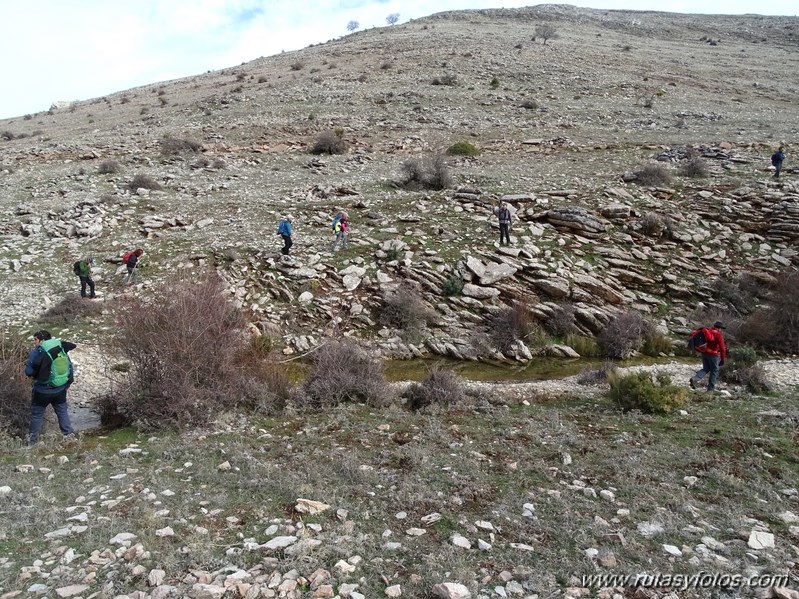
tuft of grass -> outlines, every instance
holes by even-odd
[[[457,156],[477,156],[481,153],[479,149],[470,142],[462,140],[457,142],[449,147],[446,152],[448,155]]]

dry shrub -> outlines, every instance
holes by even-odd
[[[437,154],[420,158],[409,158],[402,163],[400,171],[401,179],[401,185],[409,189],[424,189],[441,190],[449,187],[453,182],[443,155]]]
[[[421,410],[433,406],[447,407],[462,403],[465,398],[464,386],[461,378],[450,371],[434,368],[421,383],[413,383],[406,393],[409,407],[415,411]]]
[[[781,273],[767,295],[767,305],[757,310],[743,323],[738,331],[738,336],[767,349],[791,353],[799,352],[799,311],[796,307],[799,294],[799,269],[794,268]]]
[[[135,192],[137,189],[142,188],[152,190],[161,190],[162,186],[149,176],[137,173],[131,181],[128,186],[130,190]]]
[[[431,82],[432,85],[439,86],[457,86],[458,82],[457,75],[453,74],[445,74],[443,75],[434,77]]]
[[[102,304],[88,301],[76,294],[67,294],[56,304],[47,309],[39,319],[41,323],[53,326],[59,326],[64,327],[72,325],[87,317],[100,315],[102,311]]]
[[[249,344],[240,351],[236,359],[236,365],[247,377],[243,378],[244,386],[240,394],[239,407],[249,412],[262,413],[278,413],[283,411],[293,395],[294,385],[287,370],[282,362],[282,355],[274,349],[274,342],[268,335],[252,336]]]
[[[202,148],[202,144],[196,141],[169,137],[159,141],[161,153],[166,156],[177,155],[187,153],[198,153]]]
[[[712,285],[715,299],[724,301],[730,309],[739,314],[750,314],[754,308],[757,302],[758,296],[762,293],[759,284],[750,276],[745,274],[735,279],[719,278],[714,281]]]
[[[597,341],[604,357],[614,359],[626,359],[642,348],[647,339],[653,338],[656,334],[655,326],[638,313],[630,311],[613,317],[598,336]]]
[[[327,154],[331,155],[338,154],[344,154],[348,151],[349,145],[338,132],[330,131],[323,131],[318,135],[310,153],[317,155],[322,154]]]
[[[4,332],[0,338],[0,432],[24,439],[28,432],[31,395],[31,384],[24,372],[24,366],[33,344],[25,345],[23,338],[9,337]]]
[[[374,407],[385,407],[391,403],[391,391],[384,374],[382,364],[377,358],[362,350],[350,342],[331,342],[320,348],[314,355],[314,366],[303,387],[303,393],[296,398],[297,408],[320,409],[333,407],[345,402],[363,402]]]
[[[512,306],[503,308],[488,318],[488,332],[493,346],[504,353],[510,350],[513,344],[519,340],[525,341],[533,329],[533,323],[528,306],[521,302],[515,302]]]
[[[552,336],[563,338],[575,332],[576,326],[575,310],[573,304],[563,303],[558,305],[557,309],[553,313],[543,324],[546,331]]]
[[[432,310],[417,291],[408,285],[401,285],[396,289],[384,295],[380,312],[380,320],[383,324],[402,330],[407,336],[418,337],[434,317]]]
[[[661,165],[656,165],[648,165],[639,170],[634,173],[636,183],[648,186],[655,186],[666,185],[671,182],[671,176],[667,168]]]
[[[173,282],[155,290],[153,301],[146,302],[139,298],[126,298],[118,311],[115,342],[119,351],[131,364],[129,386],[107,399],[105,408],[108,413],[118,413],[141,429],[180,428],[188,425],[201,426],[212,420],[221,412],[236,406],[240,396],[241,378],[236,361],[243,344],[243,319],[224,293],[225,287],[221,279],[214,273],[207,275],[198,282],[184,281]]]
[[[683,163],[680,168],[680,175],[691,178],[704,178],[708,176],[709,172],[708,166],[705,160],[699,157],[693,157]]]
[[[668,217],[652,212],[648,212],[641,218],[641,232],[650,237],[659,238],[670,236],[673,229],[673,221]]]
[[[578,384],[585,385],[595,385],[604,383],[608,381],[609,376],[617,371],[617,367],[616,363],[608,359],[597,368],[585,367],[578,376],[577,379]]]
[[[120,171],[120,164],[115,160],[104,160],[98,167],[98,174],[112,174],[116,173]]]

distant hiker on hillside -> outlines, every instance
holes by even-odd
[[[510,244],[509,230],[510,230],[512,219],[512,213],[506,202],[500,201],[499,205],[494,208],[493,213],[498,216],[500,235],[500,245],[505,245]]]
[[[30,408],[29,445],[35,444],[40,434],[47,406],[52,405],[58,420],[59,428],[64,436],[71,435],[74,431],[71,424],[67,407],[67,391],[74,379],[73,365],[66,353],[76,348],[75,344],[54,339],[48,331],[40,330],[34,334],[34,348],[30,353],[25,365],[25,374],[33,379],[32,395]]]
[[[127,272],[123,280],[123,284],[135,284],[137,280],[138,265],[141,257],[144,253],[143,249],[139,248],[134,251],[125,253],[122,260],[127,268]]]
[[[702,354],[702,368],[696,372],[689,382],[691,388],[696,390],[696,385],[702,381],[707,374],[708,378],[707,391],[713,391],[718,377],[719,367],[724,365],[726,357],[726,347],[721,329],[726,329],[722,322],[716,320],[711,329],[701,328],[693,332],[689,341],[689,347]]]
[[[95,298],[95,285],[91,275],[92,275],[92,267],[94,264],[93,258],[89,256],[74,263],[73,268],[73,273],[79,277],[81,286],[81,297],[86,298],[86,288],[89,287],[89,298]]]
[[[778,151],[771,156],[771,162],[775,169],[774,178],[779,178],[782,166],[785,156],[783,147],[779,147]]]
[[[287,215],[280,223],[277,232],[283,239],[284,245],[280,252],[287,257],[293,244],[293,237],[292,228],[293,216]]]
[[[341,213],[333,223],[333,230],[335,234],[335,238],[331,248],[333,252],[338,251],[339,242],[341,242],[341,247],[346,249],[348,242],[348,235],[349,231],[348,220],[348,215],[345,213]]]

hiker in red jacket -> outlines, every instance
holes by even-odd
[[[702,368],[696,372],[689,382],[691,388],[695,390],[697,383],[701,382],[707,374],[708,380],[707,391],[714,391],[718,375],[719,367],[724,365],[726,357],[726,349],[724,339],[721,330],[726,328],[721,321],[716,321],[709,331],[710,335],[706,336],[706,345],[703,349],[699,350],[702,355]]]

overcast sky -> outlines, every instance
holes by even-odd
[[[542,2],[510,0],[91,0],[0,0],[0,23],[4,24],[0,40],[0,71],[3,88],[0,92],[0,118],[14,117],[47,110],[55,101],[85,100],[139,86],[231,67],[260,57],[298,49],[346,35],[349,21],[357,21],[361,29],[386,25],[386,16],[399,12],[399,23],[442,11],[480,8],[533,6]],[[714,14],[751,13],[794,16],[799,12],[797,0],[706,0],[700,3],[695,0],[565,0],[571,4],[590,8],[652,10]]]

